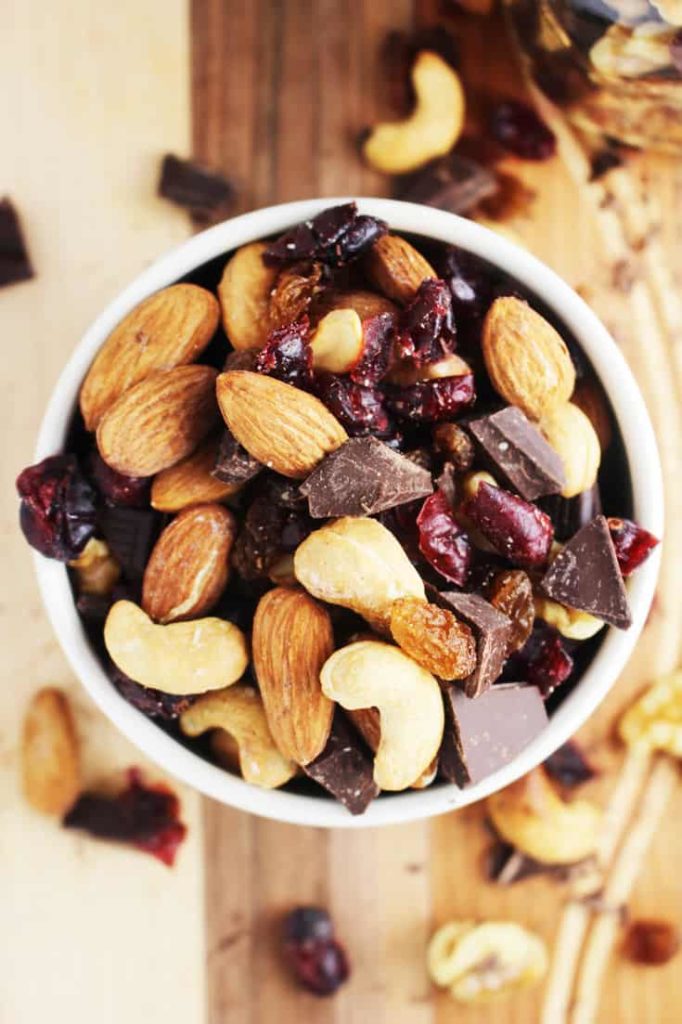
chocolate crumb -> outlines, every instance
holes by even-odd
[[[235,197],[235,187],[224,175],[211,170],[192,160],[185,160],[168,153],[163,159],[158,190],[159,195],[188,210],[195,221],[204,224],[219,219],[231,210]]]
[[[25,243],[17,211],[10,199],[6,197],[0,200],[0,287],[30,279],[34,277],[34,272]]]

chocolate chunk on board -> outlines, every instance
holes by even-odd
[[[98,525],[114,556],[121,566],[124,576],[131,581],[141,580],[150,554],[161,528],[163,518],[158,512],[122,507],[102,508],[98,514]]]
[[[235,187],[223,175],[210,170],[191,160],[185,160],[168,153],[163,159],[158,189],[159,195],[172,201],[188,210],[196,221],[206,223],[228,212],[235,198]]]
[[[0,202],[0,287],[30,279],[35,275],[26,247],[17,212],[11,201],[7,198],[3,198]]]
[[[495,413],[470,421],[467,427],[487,458],[511,486],[526,500],[533,501],[542,496],[559,493],[564,485],[565,477],[562,460],[520,409],[514,406],[508,406]]]
[[[354,815],[362,814],[379,792],[373,777],[373,763],[360,738],[351,727],[341,712],[337,711],[329,739],[322,753],[311,763],[303,767],[303,771],[344,805]]]
[[[420,171],[410,176],[405,189],[401,191],[399,198],[403,200],[426,205],[458,214],[467,212],[484,200],[494,195],[498,189],[497,177],[491,170],[472,160],[456,154],[450,154],[427,165]]]
[[[369,436],[350,439],[335,451],[325,457],[299,488],[307,496],[311,517],[318,518],[349,516],[368,516],[431,494],[434,490],[430,472],[410,459],[394,451],[376,438]]]
[[[511,620],[479,595],[454,591],[437,592],[432,590],[432,599],[437,603],[451,610],[468,625],[472,628],[476,641],[477,665],[475,670],[463,683],[464,691],[468,698],[478,697],[486,691],[500,675],[507,653],[512,627]]]
[[[262,463],[251,456],[243,446],[239,443],[231,432],[226,427],[221,438],[215,467],[212,471],[212,475],[223,482],[231,484],[242,484],[252,479],[264,468]]]
[[[606,518],[600,515],[584,526],[570,539],[551,563],[540,585],[543,592],[554,600],[569,607],[587,612],[621,629],[626,629],[633,623],[626,592]]]
[[[494,686],[475,699],[468,698],[457,686],[451,685],[445,689],[446,728],[440,754],[440,772],[461,788],[481,781],[509,762],[529,744],[546,726],[548,719],[541,693],[537,687],[524,684],[509,683]]]
[[[497,840],[486,854],[486,876],[490,881],[502,886],[511,885],[529,878],[541,875],[548,876],[558,882],[568,881],[576,868],[585,863],[579,861],[577,865],[554,865],[544,864],[532,858],[518,850],[513,846],[501,840]]]

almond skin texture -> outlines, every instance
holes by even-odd
[[[319,755],[327,743],[335,705],[321,692],[320,669],[333,651],[334,641],[330,617],[324,608],[303,591],[278,586],[261,597],[253,622],[252,645],[254,666],[272,736],[283,756],[303,766]]]
[[[278,275],[278,269],[265,266],[262,257],[267,248],[266,242],[255,242],[239,248],[227,263],[218,287],[218,293],[225,331],[235,350],[258,349],[264,345],[270,328],[269,315],[270,294]]]
[[[226,423],[240,444],[257,460],[284,476],[301,480],[310,473],[325,455],[341,446],[347,439],[346,432],[336,419],[317,398],[299,389],[268,376],[248,371],[230,371],[219,376],[217,382],[217,394],[220,410]]]
[[[205,504],[189,508],[179,514],[162,532],[151,554],[144,573],[142,603],[145,612],[158,623],[168,623],[197,617],[206,613],[219,599],[228,581],[229,569],[229,556],[236,532],[236,524],[233,514],[219,504]]]
[[[80,407],[88,430],[95,430],[103,415],[122,394],[154,373],[171,369],[194,361],[209,343],[218,325],[219,305],[214,296],[207,290],[191,284],[177,284],[150,296],[131,311],[109,336],[93,362],[81,388]]]
[[[156,475],[152,483],[151,496],[151,506],[161,512],[174,513],[192,505],[210,502],[221,502],[238,491],[241,486],[224,482],[211,475],[216,462],[219,445],[219,438],[211,438],[187,458]]]
[[[409,242],[398,236],[389,234],[379,239],[374,245],[365,259],[365,269],[372,283],[388,298],[402,305],[408,304],[415,296],[420,286],[425,280],[439,276],[428,262]]]
[[[214,391],[217,371],[211,367],[198,365],[181,367],[149,377],[121,396],[103,417],[97,429],[97,446],[104,461],[118,472],[132,476],[151,476],[175,464],[190,455],[217,424],[218,414]]]
[[[340,309],[353,309],[362,320],[385,313],[398,314],[398,309],[394,303],[384,296],[372,291],[359,289],[345,292],[332,292],[327,298],[326,293],[321,297],[318,307],[323,315],[333,310]]]
[[[570,399],[575,385],[575,371],[568,349],[558,332],[538,313],[525,302],[515,297],[507,296],[495,300],[485,319],[482,344],[486,367],[496,391],[510,403],[519,407],[533,420],[537,420]]]
[[[62,817],[75,802],[81,789],[80,776],[80,762],[77,737],[71,711],[65,694],[57,688],[44,688],[34,695],[28,708],[24,722],[22,745],[23,790],[27,800],[37,811]]]

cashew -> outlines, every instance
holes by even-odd
[[[337,309],[326,314],[320,321],[310,343],[312,352],[314,370],[340,374],[347,373],[360,361],[364,347],[364,342],[362,322],[357,312],[352,309]]]
[[[440,688],[435,678],[397,648],[378,641],[359,641],[338,650],[327,660],[321,671],[322,690],[327,696],[348,710],[375,707],[380,711],[381,735],[374,762],[374,780],[381,789],[389,791],[402,790],[413,784],[427,770],[439,751],[444,725],[444,711]]]
[[[651,0],[651,2],[663,19],[672,26],[682,26],[682,0]]]
[[[193,695],[229,686],[242,676],[248,664],[248,650],[243,633],[233,623],[212,617],[163,625],[154,624],[141,608],[129,601],[117,601],[110,610],[104,628],[104,640],[108,653],[117,667],[129,677],[140,684],[172,695]]]
[[[535,604],[536,616],[542,619],[554,628],[566,638],[576,640],[586,640],[592,637],[605,626],[605,622],[585,612],[565,606],[548,598],[542,597],[535,597]]]
[[[417,57],[411,72],[411,78],[416,98],[415,108],[410,116],[403,121],[380,124],[373,129],[363,148],[365,159],[378,171],[388,174],[401,174],[415,170],[429,161],[450,151],[460,136],[464,124],[465,98],[459,76],[441,57],[431,51],[422,51]]]
[[[388,380],[393,384],[403,387],[409,387],[419,382],[447,377],[467,375],[472,372],[471,367],[458,354],[451,354],[437,361],[417,368],[410,359],[399,363],[388,373]]]
[[[425,599],[424,584],[399,543],[390,531],[374,519],[345,517],[329,523],[311,534],[299,546],[294,555],[294,570],[297,579],[312,595],[328,603],[339,605],[357,612],[380,631],[387,631],[391,605],[398,597],[415,597]]]
[[[583,411],[575,404],[568,402],[554,408],[543,416],[538,425],[540,430],[547,441],[560,457],[563,463],[566,481],[561,493],[566,498],[573,497],[592,487],[596,480],[601,459],[601,450],[598,436],[591,422]]]
[[[622,740],[630,746],[640,746],[650,751],[661,751],[678,758],[682,758],[682,669],[659,679],[636,700],[625,713],[619,722],[619,734]]]
[[[286,783],[296,774],[297,766],[282,755],[276,746],[269,730],[261,697],[253,687],[245,684],[239,684],[203,695],[180,715],[180,725],[184,734],[195,738],[210,729],[218,730],[214,749],[227,751],[229,760],[230,744],[223,739],[228,735],[236,743],[241,774],[247,782],[266,788],[276,788]]]
[[[371,707],[349,711],[349,717],[371,751],[376,754],[381,739],[381,723],[380,714],[377,708]],[[434,781],[438,771],[438,757],[436,757],[420,776],[413,782],[411,789],[425,789]]]
[[[262,242],[254,242],[237,250],[227,263],[217,290],[221,308],[224,329],[234,349],[241,350],[262,347],[266,340],[270,325],[269,318],[270,293],[278,275],[278,269],[267,267],[262,258],[268,246]]]
[[[95,538],[90,538],[85,547],[76,559],[69,562],[69,566],[75,570],[78,583],[78,592],[83,593],[104,596],[110,594],[120,577],[121,569],[105,541]]]
[[[633,27],[616,24],[611,25],[606,32],[594,45],[590,51],[590,59],[597,71],[607,78],[638,78],[659,72],[672,65],[670,45],[675,34],[675,27],[654,21],[649,21]]]

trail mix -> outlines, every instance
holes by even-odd
[[[274,240],[251,243],[142,301],[109,335],[84,379],[66,450],[22,471],[17,481],[26,540],[45,556],[67,562],[82,623],[120,695],[188,746],[258,786],[325,790],[358,814],[379,794],[445,781],[461,786],[478,783],[517,755],[546,725],[548,713],[577,680],[598,645],[605,624],[627,630],[631,621],[625,581],[659,541],[629,519],[628,469],[606,399],[576,343],[518,282],[464,250],[426,240],[407,240],[351,203],[326,210]]]

